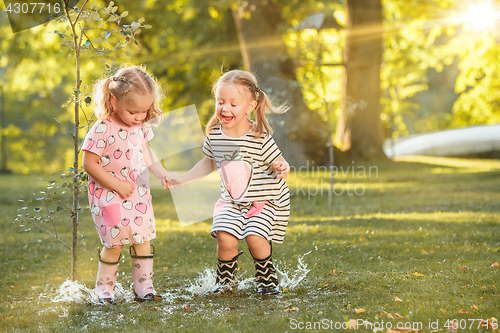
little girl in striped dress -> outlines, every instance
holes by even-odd
[[[266,295],[279,294],[277,274],[272,261],[272,242],[282,243],[284,238],[290,212],[289,190],[284,179],[288,176],[290,169],[289,165],[283,158],[280,151],[272,137],[272,130],[265,117],[265,112],[269,110],[275,113],[286,112],[285,106],[274,107],[267,96],[258,86],[254,75],[246,71],[234,70],[226,73],[215,83],[213,90],[216,101],[216,111],[207,125],[206,137],[202,151],[206,156],[184,175],[173,173],[167,175],[168,185],[170,189],[190,183],[206,176],[217,168],[221,178],[221,197],[215,205],[211,236],[217,239],[217,247],[218,263],[215,295],[232,290],[237,284],[236,273],[238,269],[237,259],[243,252],[236,249],[240,240],[245,239],[255,263],[257,289],[259,293]],[[256,122],[247,117],[254,111]]]

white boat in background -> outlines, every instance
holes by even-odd
[[[484,153],[495,151],[500,151],[500,124],[495,125],[486,125],[454,129],[444,131],[414,135],[403,138],[391,139],[386,139],[383,145],[383,150],[389,158],[406,155],[443,156],[459,156]]]

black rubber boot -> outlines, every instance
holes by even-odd
[[[244,251],[240,251],[236,256],[229,260],[224,260],[218,259],[217,271],[216,284],[217,284],[216,289],[211,293],[217,296],[221,295],[228,292],[235,291],[237,288],[237,279],[236,274],[238,270],[238,258]]]
[[[261,259],[257,259],[253,256],[256,273],[255,275],[257,287],[257,292],[263,295],[274,295],[279,293],[279,281],[277,277],[277,273],[272,261],[272,247],[271,249],[271,254],[267,258]]]

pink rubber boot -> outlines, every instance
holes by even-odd
[[[153,269],[154,247],[155,246],[151,245],[151,255],[143,256],[138,256],[133,246],[130,246],[130,253],[132,260],[132,265],[134,285],[134,289],[136,296],[136,301],[144,301],[149,300],[162,301],[162,296],[158,295],[154,289],[153,284]]]
[[[117,276],[117,272],[119,260],[115,262],[109,262],[101,259],[100,254],[100,249],[98,248],[99,265],[97,274],[95,291],[101,303],[113,303],[115,295],[115,288]]]

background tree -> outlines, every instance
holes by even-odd
[[[382,149],[383,136],[380,116],[381,112],[380,100],[382,96],[380,77],[380,72],[382,61],[382,40],[383,26],[382,5],[380,0],[346,0],[347,12],[346,41],[344,55],[345,66],[343,84],[343,101],[342,114],[338,122],[335,143],[341,150],[347,152],[350,157],[368,159],[384,157]]]

